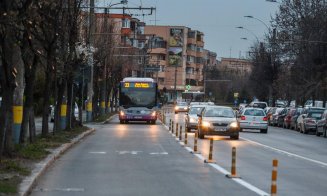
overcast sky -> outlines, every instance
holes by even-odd
[[[196,30],[202,31],[205,35],[205,48],[217,53],[218,57],[234,57],[238,58],[241,54],[243,56],[249,51],[249,47],[256,41],[256,36],[261,41],[267,31],[267,27],[262,23],[257,20],[243,17],[246,15],[251,15],[263,21],[268,25],[270,24],[271,16],[274,16],[278,7],[278,3],[272,3],[265,0],[128,0],[128,7],[137,7],[141,5],[144,7],[156,7],[156,13],[151,16],[134,16],[150,25],[173,25],[186,26]],[[97,0],[108,3],[115,3],[120,2],[120,0]],[[236,26],[242,26],[249,30],[237,29]],[[139,11],[132,13],[136,14],[143,14]],[[145,11],[142,13],[146,14],[149,12]],[[242,38],[247,38],[247,40],[240,39]]]

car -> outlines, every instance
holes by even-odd
[[[268,106],[267,102],[254,101],[252,102],[247,106],[250,107],[254,107],[264,109],[267,107],[268,107]]]
[[[177,103],[174,109],[176,115],[178,112],[187,112],[188,110],[188,106],[187,102],[177,102]]]
[[[267,112],[266,110],[267,122],[268,120],[268,125],[272,125],[273,117],[272,115],[276,112],[277,107],[271,107]]]
[[[315,107],[308,107],[310,108],[305,108],[299,116],[297,120],[297,130],[301,133],[307,134],[311,129],[315,130],[316,126],[316,119],[314,118],[318,118],[319,114],[321,118],[321,114],[324,112],[325,108]],[[309,114],[310,112],[310,116]]]
[[[263,109],[259,108],[245,108],[240,117],[239,116],[240,130],[241,131],[244,129],[256,129],[260,130],[261,133],[267,133],[268,129],[268,125],[267,118],[266,114]]]
[[[289,108],[285,108],[278,114],[277,121],[277,125],[278,127],[282,127],[284,123],[284,119],[287,114],[289,110]]]
[[[235,140],[239,139],[239,135],[240,127],[239,123],[237,120],[235,113],[231,107],[221,106],[206,106],[198,115],[198,136],[200,139],[204,139],[204,135],[209,135],[228,136],[232,139],[236,139]]]
[[[317,122],[316,135],[319,136],[322,134],[325,138],[326,137],[327,127],[327,108],[322,115],[320,120],[317,120]]]
[[[198,118],[197,114],[199,114],[205,106],[206,105],[192,105],[189,110],[187,114],[186,112],[185,121],[186,131],[189,132],[193,129],[197,130],[198,126]]]
[[[50,121],[53,122],[54,122],[55,116],[55,106],[50,105]],[[74,111],[74,115],[77,121],[78,119],[79,121],[79,111],[77,103],[75,101]]]
[[[292,117],[296,114],[296,108],[290,108],[286,114],[283,121],[283,128],[289,129],[290,127]]]
[[[298,130],[297,129],[297,122],[296,124],[298,116],[302,113],[303,108],[302,107],[298,107],[297,109],[296,107],[296,111],[295,114],[291,117],[290,124],[290,129]]]
[[[280,116],[281,112],[286,108],[276,108],[275,112],[273,113],[271,117],[270,124],[273,126],[277,126],[280,119]]]

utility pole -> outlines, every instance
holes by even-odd
[[[175,66],[175,70],[174,85],[174,101],[176,104],[177,98],[177,91],[176,87],[177,81],[177,63]]]
[[[88,122],[92,121],[92,114],[93,108],[92,104],[93,98],[93,57],[94,37],[95,29],[94,24],[94,9],[95,5],[94,0],[90,0],[90,4],[89,21],[89,34],[88,39],[89,37],[88,50],[89,54],[88,59],[88,63],[90,67],[90,78],[88,82],[87,104],[87,109],[86,107],[87,113],[87,120]]]

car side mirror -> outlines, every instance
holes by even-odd
[[[201,118],[203,116],[201,114],[197,114],[197,116]]]

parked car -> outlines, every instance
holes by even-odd
[[[313,104],[313,100],[307,100],[304,105],[305,108],[314,107],[323,107],[323,101],[315,100]]]
[[[198,131],[198,135],[200,139],[203,139],[205,135],[213,135],[226,136],[230,136],[231,139],[239,139],[239,135],[240,127],[235,114],[232,108],[231,107],[219,106],[206,106],[201,112],[198,116],[198,127],[199,125]]]
[[[193,129],[197,130],[198,126],[198,118],[197,114],[198,114],[202,111],[205,106],[206,105],[192,105],[189,110],[188,113],[186,113],[185,119],[186,131],[189,132]]]
[[[290,129],[298,130],[297,129],[297,121],[299,114],[300,116],[302,112],[303,110],[303,108],[302,107],[298,107],[297,109],[296,107],[296,111],[295,113],[291,118],[290,125]]]
[[[241,115],[239,119],[240,125],[240,131],[242,131],[244,129],[256,129],[260,130],[261,133],[267,133],[268,129],[267,117],[263,109],[259,108],[245,108]]]
[[[294,115],[296,115],[296,113],[297,109],[295,108],[291,108],[287,113],[284,118],[283,127],[284,128],[285,128],[289,129],[291,126],[291,120]]]
[[[297,129],[299,132],[307,134],[311,129],[316,129],[316,119],[314,118],[320,118],[322,113],[324,112],[325,108],[314,107],[310,107],[303,110],[302,114],[300,115],[299,116],[297,120]],[[315,127],[312,127],[313,126]]]
[[[272,115],[276,112],[277,107],[271,107],[266,113],[267,118],[268,122],[268,125],[272,125],[273,117]]]
[[[277,123],[275,124],[279,127],[282,127],[284,123],[284,119],[289,109],[290,108],[283,108],[283,109],[282,111],[278,113],[277,117],[277,121],[276,121]]]
[[[268,105],[266,102],[254,101],[252,102],[248,105],[248,107],[259,108],[264,109],[269,106]]]
[[[177,103],[174,109],[176,115],[178,112],[187,112],[188,110],[188,104],[185,102],[177,102]]]
[[[55,106],[52,106],[51,104],[50,109],[50,121],[53,122],[54,122],[55,114]],[[77,121],[78,119],[79,121],[79,111],[77,103],[75,101],[74,110],[74,115]]]
[[[327,108],[322,115],[320,120],[317,120],[317,126],[316,135],[319,136],[322,134],[325,138],[327,135],[326,136],[327,128]]]
[[[272,114],[270,123],[271,123],[272,126],[277,126],[279,121],[281,112],[284,111],[285,113],[284,109],[286,108],[276,108],[275,112]]]

